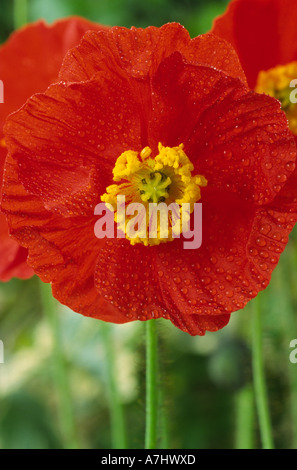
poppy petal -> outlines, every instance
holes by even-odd
[[[206,331],[214,332],[220,330],[228,324],[230,319],[230,315],[219,315],[214,317],[199,315],[192,315],[185,317],[180,316],[176,317],[172,315],[170,319],[174,325],[183,331],[193,336],[199,335],[200,336],[204,336]]]
[[[185,250],[181,241],[167,244],[160,247],[156,259],[158,272],[163,274],[161,284],[163,296],[171,307],[180,312],[179,317],[183,322],[189,315],[218,316],[225,315],[243,308],[249,300],[256,296],[258,292],[266,288],[270,280],[271,276],[288,241],[288,236],[297,220],[297,202],[292,206],[292,198],[289,208],[281,204],[285,196],[289,197],[289,193],[283,189],[282,201],[280,195],[271,205],[257,208],[234,198],[218,192],[215,198],[213,193],[205,195],[205,201],[203,205],[203,239],[201,248],[197,250]]]
[[[27,279],[31,277],[34,273],[32,269],[27,264],[27,260],[28,252],[17,244],[13,239],[9,237],[7,224],[5,215],[0,213],[0,257],[1,261],[0,266],[0,281],[5,282],[9,280],[13,277],[17,277],[21,279]]]
[[[297,21],[297,12],[295,0],[233,0],[229,5],[226,13],[215,20],[212,30],[212,33],[227,40],[235,49],[238,55],[243,68],[246,73],[250,88],[255,88],[257,78],[260,70],[267,70],[277,65],[284,65],[297,59],[297,49],[296,45],[297,37],[296,25]]]
[[[12,155],[18,162],[20,170],[20,179],[25,188],[31,193],[43,198],[48,210],[57,210],[67,216],[92,214],[100,199],[100,195],[104,193],[107,185],[112,183],[112,170],[116,158],[127,149],[141,148],[140,135],[140,121],[138,109],[128,83],[112,75],[108,76],[102,74],[88,83],[68,85],[58,84],[51,86],[46,93],[33,96],[19,112],[10,116],[5,125],[6,141]]]
[[[4,84],[4,103],[1,104],[0,123],[0,134],[5,120],[5,119],[11,112],[15,111],[32,95],[39,92],[43,92],[50,84],[56,82],[63,58],[69,49],[77,45],[86,31],[93,30],[104,29],[104,27],[79,17],[73,17],[60,20],[49,26],[43,20],[29,25],[13,33],[5,44],[0,47],[1,79]]]
[[[163,316],[168,318],[169,314],[166,308],[158,281],[158,273],[155,266],[155,260],[156,250],[153,246],[148,248],[141,245],[135,245],[133,248],[126,239],[114,239],[106,242],[104,248],[100,250],[97,262],[95,278],[96,287],[102,296],[114,305],[130,319],[137,320],[146,320]],[[105,269],[108,264],[108,270]]]
[[[280,109],[280,105],[278,101],[270,97],[249,91],[240,80],[230,78],[215,70],[209,68],[184,64],[181,54],[175,53],[162,62],[153,80],[153,89],[152,115],[148,134],[150,147],[156,148],[159,140],[165,145],[172,146],[184,143],[186,152],[200,174],[204,174],[209,182],[209,187],[237,193],[241,197],[256,204],[268,203],[275,197],[292,171],[292,165],[296,158],[296,149],[294,140],[288,128],[286,116]],[[170,78],[174,75],[175,79]]]
[[[164,317],[171,320],[173,324],[191,335],[204,335],[206,331],[216,331],[228,323],[230,315],[226,314],[210,317],[206,315],[195,314],[194,304],[185,315],[180,309],[180,305],[174,303],[173,298],[166,288],[170,284],[170,279],[175,270],[166,278],[163,265],[159,265],[155,258],[158,256],[158,248],[152,247],[147,248],[140,245],[131,246],[127,240],[109,240],[99,252],[95,277],[96,287],[102,296],[126,316],[128,321],[137,320],[145,321],[154,318]],[[169,270],[168,261],[164,262]],[[105,269],[108,264],[108,270]]]
[[[239,78],[246,83],[246,78],[234,49],[230,45],[227,41],[208,34],[191,39],[186,29],[178,23],[169,23],[159,28],[151,26],[145,29],[133,28],[113,27],[106,31],[94,32],[88,32],[84,37],[80,45],[69,51],[64,60],[60,73],[60,80],[73,82],[90,80],[98,71],[115,71],[120,75],[126,74],[131,79],[139,79],[143,80],[153,75],[163,59],[171,55],[174,51],[179,50],[187,62],[192,64],[209,66],[222,71],[228,75]]]
[[[2,185],[2,173],[7,151],[3,144],[3,125],[6,118],[10,113],[17,110],[32,94],[45,90],[52,82],[57,80],[59,70],[65,53],[79,42],[84,33],[89,30],[103,29],[103,27],[82,18],[71,17],[56,22],[50,26],[41,21],[29,25],[13,33],[5,44],[0,46],[1,79],[4,85],[4,103],[1,103],[0,111],[0,176]],[[19,246],[9,235],[5,217],[1,215],[0,248],[0,281],[7,281],[12,277],[27,278],[33,275],[33,271],[26,263],[27,251]]]
[[[42,203],[38,198],[27,193],[19,182],[16,162],[8,155],[6,163],[6,169],[8,176],[5,185],[5,196],[2,202],[3,209],[7,212],[9,225],[14,228],[10,231],[14,237],[24,247],[29,250],[28,263],[43,281],[52,283],[54,296],[63,304],[84,315],[118,323],[128,322],[129,320],[99,295],[94,285],[94,274],[98,253],[103,242],[94,237],[94,228],[95,220],[86,217],[64,218],[53,214],[45,209]]]

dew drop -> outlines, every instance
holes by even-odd
[[[271,230],[271,225],[267,224],[264,224],[260,229],[260,233],[264,235],[267,235]]]

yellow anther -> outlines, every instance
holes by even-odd
[[[138,158],[138,153],[130,150],[122,153],[118,159],[117,158],[116,164],[113,170],[114,181],[120,181],[123,179],[127,179],[141,168],[141,163]]]
[[[161,223],[161,215],[157,228],[157,235],[154,239],[149,237],[149,203],[157,204],[164,203],[168,206],[172,203],[176,203],[180,208],[180,216],[182,212],[181,204],[189,203],[190,213],[194,210],[194,203],[200,200],[201,196],[200,188],[207,186],[207,179],[202,175],[192,175],[193,165],[183,150],[183,143],[176,147],[166,147],[159,143],[158,147],[159,153],[155,158],[151,158],[152,150],[146,146],[140,153],[130,150],[123,152],[117,160],[113,172],[113,179],[121,184],[114,184],[107,187],[105,194],[101,196],[101,200],[112,205],[115,210],[115,221],[120,222],[117,213],[117,196],[125,196],[125,202],[126,206],[132,203],[143,203],[146,212],[145,231],[143,236],[130,239],[127,227],[133,216],[126,217],[124,230],[131,244],[140,243],[149,246],[173,240],[173,233],[177,231],[177,225],[174,224],[168,210],[166,215],[169,231],[167,239],[162,236]]]
[[[297,108],[296,104],[292,99],[292,92],[295,96],[294,90],[294,86],[291,86],[291,81],[297,79],[297,61],[284,65],[280,65],[266,71],[262,71],[259,73],[255,90],[258,93],[265,93],[279,100],[281,103],[282,108],[286,113],[290,128],[293,133],[297,135]]]
[[[142,160],[146,160],[151,155],[152,151],[149,146],[145,147],[140,153],[140,155]]]

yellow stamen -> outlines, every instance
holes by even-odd
[[[149,236],[149,203],[157,204],[164,203],[171,210],[169,206],[174,203],[179,206],[179,216],[182,220],[182,204],[188,203],[189,207],[189,214],[193,211],[195,203],[201,199],[201,193],[200,188],[208,185],[205,177],[201,175],[192,176],[193,165],[183,150],[183,143],[176,147],[165,147],[160,143],[158,149],[159,153],[155,158],[151,158],[152,150],[146,146],[140,153],[130,150],[123,152],[117,159],[113,172],[113,180],[120,183],[107,187],[106,193],[100,197],[103,202],[111,204],[115,211],[115,221],[121,224],[121,228],[125,233],[126,238],[130,240],[131,244],[142,243],[146,246],[156,245],[162,242],[172,241],[177,231],[177,227],[169,210],[166,214],[168,229],[168,237],[164,238],[161,225],[164,221],[164,214],[160,216],[157,226],[157,235],[154,239]],[[132,220],[132,216],[126,217],[124,226],[122,225],[121,214],[118,214],[118,203],[117,196],[125,196],[125,206],[134,203],[141,203],[145,209],[145,233],[141,232],[142,236],[134,238],[129,237],[129,224]]]
[[[292,62],[286,65],[280,65],[266,71],[261,71],[258,76],[257,83],[255,89],[256,93],[265,93],[277,99],[281,102],[282,108],[286,113],[289,123],[290,130],[297,135],[297,105],[292,100],[292,92],[294,92],[294,86],[291,86],[292,80],[297,79],[297,62]]]

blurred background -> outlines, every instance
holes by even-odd
[[[106,330],[99,321],[83,317],[56,303],[52,303],[49,295],[44,295],[38,277],[25,281],[16,280],[0,284],[0,339],[4,344],[4,363],[0,365],[0,447],[8,449],[24,448],[41,449],[67,448],[72,445],[82,448],[108,449],[112,446],[110,400],[114,392],[110,378],[110,348],[111,344],[118,390],[127,431],[127,444],[129,448],[144,448],[145,392],[145,343],[144,324],[139,322],[121,326],[112,325]],[[159,381],[164,407],[160,406],[159,426],[165,437],[159,443],[160,448],[190,449],[261,448],[253,391],[251,361],[251,315],[253,307],[252,301],[245,310],[233,314],[230,324],[223,331],[193,338],[183,333],[166,321],[158,320],[160,373]],[[297,235],[295,231],[267,290],[259,296],[263,325],[264,359],[275,440],[277,448],[296,448],[297,364],[290,364],[290,341],[297,336]],[[108,0],[27,0],[29,22],[42,18],[50,22],[65,16],[79,15],[100,23],[111,25],[136,26],[161,25],[170,21],[182,22],[193,37],[210,29],[213,18],[224,11],[228,2],[223,0]],[[13,1],[1,0],[0,31],[0,42],[4,42],[14,28]]]

